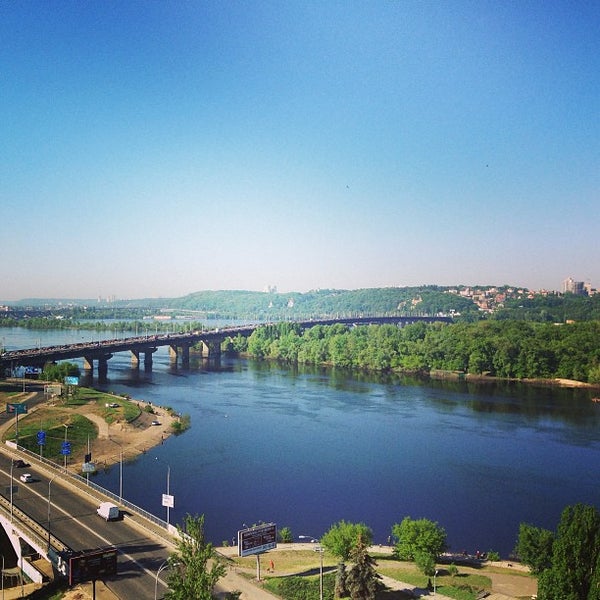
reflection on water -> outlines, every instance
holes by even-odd
[[[241,524],[273,520],[281,526],[290,526],[295,534],[319,535],[340,519],[365,522],[373,528],[377,542],[386,541],[392,525],[406,516],[432,518],[446,528],[453,549],[496,550],[506,555],[513,549],[521,520],[554,530],[564,506],[577,502],[600,505],[600,492],[595,474],[600,463],[600,405],[591,403],[588,390],[547,388],[514,384],[429,381],[393,376],[382,377],[317,367],[286,368],[274,363],[224,359],[217,365],[194,358],[188,371],[174,369],[164,348],[154,353],[154,369],[149,373],[132,369],[128,353],[117,354],[109,362],[109,381],[100,387],[190,414],[193,428],[155,448],[124,468],[124,497],[163,517],[161,494],[165,492],[167,465],[171,470],[171,492],[176,497],[170,520],[181,523],[186,513],[205,513],[208,536],[217,543],[233,537]],[[118,468],[96,476],[98,482],[114,490],[118,490]],[[32,340],[38,332],[27,332]]]

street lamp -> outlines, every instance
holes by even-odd
[[[436,570],[434,572],[434,579],[433,592],[434,598],[436,595],[436,578],[438,574],[438,572],[440,571]]]
[[[157,571],[155,581],[155,585],[154,600],[157,600],[157,594],[158,582],[159,574],[164,570],[170,567],[174,567],[180,565],[177,562],[171,563],[169,559],[167,559],[160,565]]]
[[[321,545],[317,545],[314,549],[314,551],[319,553],[320,557],[320,568],[319,591],[319,596],[320,600],[323,600],[323,554],[324,550]],[[317,539],[312,536],[298,535],[299,539],[308,539],[312,543],[316,543]]]
[[[119,446],[120,450],[120,464],[119,485],[119,501],[122,502],[123,490],[123,446],[118,442],[109,437],[108,439],[112,442]]]

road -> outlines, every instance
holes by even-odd
[[[31,466],[26,468],[13,468],[13,485],[17,487],[17,493],[13,492],[13,504],[44,527],[48,525],[48,513],[50,508],[50,528],[52,535],[74,550],[87,550],[110,546],[116,547],[118,551],[118,573],[116,577],[105,581],[106,587],[119,598],[154,598],[156,572],[174,547],[139,525],[140,518],[126,513],[123,520],[108,523],[96,514],[98,500],[79,491],[71,485],[63,483],[61,476],[49,471],[32,461]],[[18,455],[6,446],[0,444],[0,492],[10,501],[11,471],[12,458]],[[24,472],[32,473],[34,480],[31,484],[22,483],[18,477]],[[30,407],[44,398],[38,387],[38,393],[27,401]],[[0,419],[0,431],[11,424],[5,414]],[[159,590],[166,591],[162,575],[168,575],[164,571],[159,580]]]

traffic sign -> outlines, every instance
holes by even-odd
[[[61,454],[65,456],[67,456],[71,454],[71,442],[69,441],[63,441],[61,447]]]
[[[37,442],[39,446],[42,446],[46,444],[46,432],[42,430],[41,430],[37,432]]]

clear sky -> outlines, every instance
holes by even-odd
[[[433,284],[485,284],[557,289],[568,275],[600,288],[600,4],[596,1],[282,1],[22,1],[0,2],[0,241],[0,301],[27,297],[122,298],[177,296],[205,289],[260,289],[273,284],[281,291]]]

